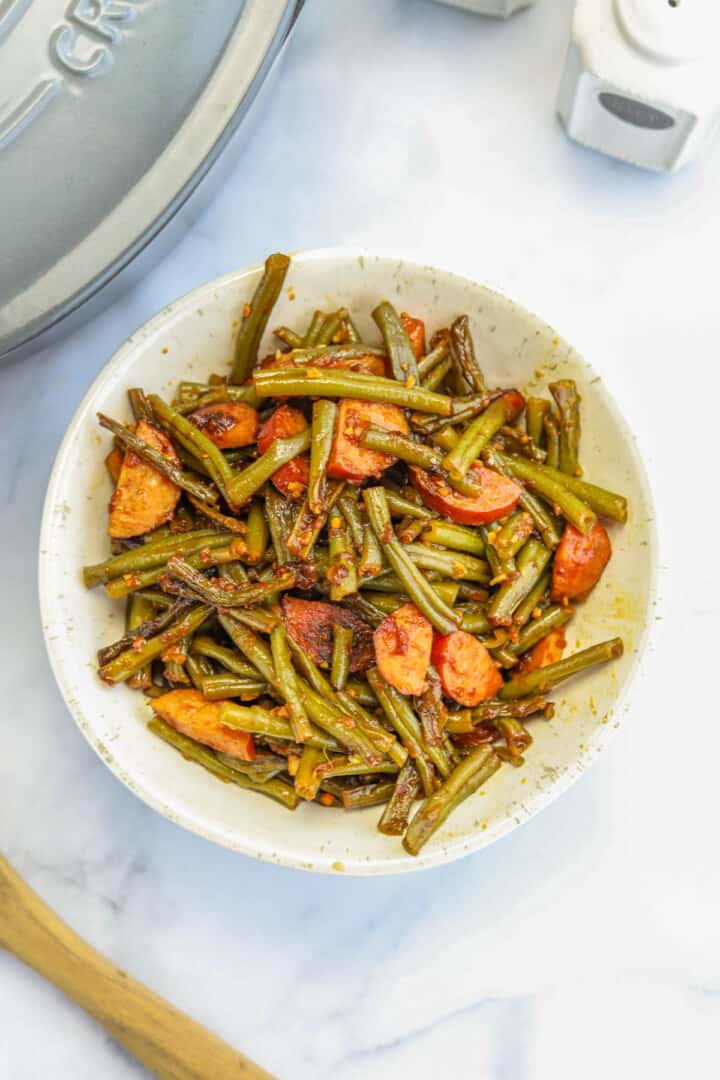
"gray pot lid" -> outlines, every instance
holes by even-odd
[[[32,338],[82,303],[125,265],[168,221],[220,153],[264,79],[291,26],[303,0],[30,0],[0,0],[0,355]]]

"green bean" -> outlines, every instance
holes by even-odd
[[[365,534],[367,530],[367,525],[358,504],[357,497],[355,493],[345,489],[343,493],[337,500],[337,507],[345,520],[353,545],[357,552],[361,551]]]
[[[546,713],[550,705],[544,695],[540,694],[533,697],[527,697],[522,700],[502,701],[491,699],[472,709],[472,718],[475,723],[491,723],[505,717],[513,717],[520,720],[539,713]],[[448,728],[452,730],[449,723]]]
[[[361,344],[362,340],[361,336],[350,314],[348,313],[345,319],[345,325],[348,344]]]
[[[378,774],[385,775],[389,774],[394,775],[398,773],[398,766],[392,762],[384,761],[375,766],[371,771],[358,755],[351,755],[344,758],[332,758],[319,766],[322,782],[328,779],[340,777],[363,776]]]
[[[249,304],[245,306],[241,326],[236,339],[234,360],[229,381],[235,384],[243,384],[250,374],[256,363],[260,342],[272,310],[279,296],[290,265],[290,259],[286,255],[277,253],[269,256],[265,263],[263,275]]]
[[[330,682],[336,690],[343,690],[346,685],[349,672],[353,641],[353,627],[346,627],[336,622],[333,626],[333,645]]]
[[[505,424],[515,419],[518,413],[518,394],[511,392],[502,395],[489,405],[486,410],[473,420],[456,445],[443,459],[443,465],[450,477],[465,475],[498,430]]]
[[[155,607],[145,598],[140,598],[132,594],[128,597],[126,612],[126,638],[132,639],[127,643],[131,645],[138,636],[147,637],[157,632],[158,623],[170,622],[171,619],[165,611],[158,621],[155,617]],[[145,689],[151,685],[152,681],[151,665],[148,664],[130,677],[127,684],[134,689]],[[113,657],[107,654],[108,650],[101,650],[98,654],[98,662],[99,666]],[[149,623],[154,627],[149,634],[141,633],[143,626]]]
[[[281,623],[274,627],[270,635],[272,659],[277,681],[277,686],[288,707],[292,729],[296,741],[302,743],[311,735],[309,720],[301,694],[300,686],[292,664],[285,626]]]
[[[455,579],[462,579],[485,583],[489,582],[490,576],[487,562],[470,555],[459,552],[444,551],[438,548],[434,548],[423,543],[404,544],[404,549],[415,565],[425,569],[435,570],[447,577]]]
[[[439,677],[435,669],[431,665],[428,669],[426,677],[426,687],[422,694],[416,701],[416,707],[420,720],[420,724],[423,740],[426,746],[442,745],[447,713],[443,701],[442,688]]]
[[[367,521],[364,524],[363,541],[358,566],[358,573],[361,582],[368,579],[373,580],[382,572],[386,564],[382,548],[374,531]]]
[[[243,761],[230,755],[215,750],[216,758],[231,769],[248,777],[258,783],[263,783],[283,773],[286,768],[286,759],[282,756],[258,751],[252,762]]]
[[[550,404],[545,398],[535,397],[527,397],[526,406],[526,417],[527,433],[536,446],[542,447],[544,436],[544,420],[550,411]]]
[[[384,610],[380,609],[370,600],[365,596],[360,594],[345,597],[344,605],[350,610],[354,612],[361,618],[371,627],[375,629],[384,621],[385,615]]]
[[[449,342],[447,336],[441,339],[429,352],[418,361],[418,370],[421,377],[425,376],[432,370],[448,358],[449,346]]]
[[[315,310],[307,330],[302,340],[302,348],[314,346],[318,336],[324,324],[326,316],[321,310]]]
[[[258,409],[260,402],[253,385],[235,386],[224,382],[217,385],[207,385],[197,384],[198,390],[189,400],[185,399],[174,406],[177,412],[183,415],[191,414],[203,407],[210,405],[223,404],[228,402],[245,404]]]
[[[532,518],[526,511],[517,511],[510,516],[494,536],[493,545],[503,565],[518,553],[532,533],[534,526]]]
[[[190,654],[188,654],[185,663],[185,667],[193,687],[202,693],[202,680],[210,675],[214,674],[212,664],[206,658]],[[128,685],[134,685],[132,679],[128,681]]]
[[[495,451],[494,456],[512,475],[530,485],[581,532],[585,535],[593,529],[597,517],[590,507],[573,493],[566,485],[549,472],[545,466],[536,465],[524,458]]]
[[[366,682],[355,679],[348,679],[346,685],[344,693],[360,705],[371,708],[377,708],[377,700],[372,690]]]
[[[399,577],[392,571],[386,571],[365,583],[361,583],[361,588],[365,585],[368,589],[372,588],[373,592],[400,594],[404,595],[404,603],[410,602],[410,598],[403,593],[404,587]],[[453,607],[461,586],[458,581],[431,581],[424,579],[425,582],[449,608]]]
[[[574,380],[564,379],[549,384],[549,389],[556,403],[559,414],[559,467],[561,472],[571,475],[575,475],[578,467],[578,457],[580,434],[580,399]]]
[[[462,629],[469,633],[478,634],[484,634],[490,632],[492,628],[484,607],[476,604],[464,606],[459,606],[456,610],[462,617]]]
[[[233,470],[220,449],[198,428],[165,402],[158,395],[150,394],[148,398],[157,422],[188,451],[202,463],[221,492],[225,493],[227,484],[234,475]]]
[[[226,613],[231,619],[260,633],[269,634],[274,626],[281,620],[279,614],[260,606],[246,609],[226,609]]]
[[[292,349],[301,347],[303,338],[290,328],[282,326],[277,328],[273,331],[274,335],[281,341]]]
[[[344,370],[322,370],[317,368],[299,369],[288,368],[277,370],[268,369],[256,371],[254,378],[257,391],[261,397],[327,397],[350,398],[358,400],[392,403],[421,412],[449,416],[452,411],[452,402],[449,397],[415,386],[409,387],[385,377]]]
[[[278,682],[271,653],[264,641],[250,628],[223,613],[218,613],[218,620],[234,644],[269,685],[274,688],[278,686]]]
[[[382,756],[366,733],[354,717],[342,714],[330,700],[324,700],[315,690],[300,682],[304,705],[314,724],[328,733],[351,752],[357,754],[365,764],[365,771],[381,765]]]
[[[122,443],[173,483],[202,502],[213,503],[217,501],[217,494],[210,487],[194,476],[175,465],[158,450],[147,443],[139,436],[128,428],[99,412],[97,416],[101,426],[111,431]]]
[[[382,335],[391,363],[394,379],[401,383],[411,386],[418,386],[420,379],[417,362],[407,333],[394,307],[387,301],[383,301],[372,311],[372,316]]]
[[[548,606],[537,619],[533,619],[519,634],[517,641],[507,646],[508,650],[518,656],[529,650],[546,637],[549,632],[566,624],[572,616],[572,609],[560,604]]]
[[[422,786],[418,772],[412,760],[408,759],[400,771],[396,779],[393,792],[378,825],[379,830],[386,835],[402,835],[406,828],[413,802],[419,796]]]
[[[350,810],[370,807],[387,803],[395,788],[395,783],[391,781],[382,781],[377,783],[366,784],[344,790],[341,797],[343,809]]]
[[[240,698],[244,700],[253,700],[268,692],[267,684],[261,681],[245,679],[231,674],[214,674],[206,676],[202,679],[201,689],[204,696],[208,701],[224,700],[230,698]]]
[[[233,516],[225,514],[210,505],[205,504],[188,494],[188,499],[194,509],[200,514],[212,521],[216,527],[232,533],[237,536],[246,536],[247,532],[247,527],[246,523]]]
[[[269,529],[277,565],[283,566],[290,561],[290,556],[288,544],[295,524],[295,510],[292,503],[281,495],[272,485],[268,485],[265,492],[265,510],[264,519],[266,528]]]
[[[362,344],[349,343],[306,347],[301,347],[283,355],[295,364],[312,366],[313,361],[320,359],[341,360],[350,360],[372,356],[386,358],[386,349],[379,347],[375,347]]]
[[[309,508],[315,515],[326,510],[327,488],[327,466],[333,443],[337,411],[336,405],[327,399],[314,402],[312,416],[312,438],[308,488],[307,495]]]
[[[448,634],[458,627],[458,618],[452,610],[434,591],[394,535],[383,487],[365,489],[364,499],[370,522],[379,541],[383,546],[385,556],[408,594],[421,612],[427,617],[439,633]]]
[[[137,649],[133,647],[121,653],[99,668],[100,679],[110,684],[114,685],[127,679],[169,648],[197,630],[207,618],[212,609],[208,606],[200,605],[184,611],[176,621],[157,635],[147,640]]]
[[[328,529],[330,561],[326,576],[330,583],[330,598],[332,602],[339,602],[349,595],[357,593],[358,589],[358,579],[356,563],[344,521],[340,514],[333,513],[330,518]]]
[[[320,785],[321,778],[317,768],[325,759],[324,750],[305,745],[303,748],[297,772],[294,779],[294,787],[298,796],[306,800],[313,800],[317,795]]]
[[[128,573],[137,573],[164,565],[172,554],[191,555],[205,548],[210,549],[226,545],[232,539],[231,535],[218,533],[211,529],[202,529],[188,533],[161,538],[146,543],[98,564],[83,567],[83,579],[86,587],[91,588]]]
[[[232,507],[236,509],[242,507],[273,475],[280,467],[308,449],[311,441],[311,432],[309,428],[284,439],[276,439],[266,451],[255,461],[233,477],[227,484],[227,497]]]
[[[477,394],[484,394],[486,389],[485,381],[482,370],[476,357],[474,346],[467,315],[461,315],[450,326],[449,345],[450,353],[457,368],[464,376],[470,388]]]
[[[518,501],[520,506],[530,514],[538,531],[547,547],[553,549],[557,547],[560,541],[560,536],[554,518],[531,492],[523,487]],[[511,469],[505,464],[500,453],[490,446],[482,454],[488,465],[505,476],[513,476]]]
[[[448,357],[435,367],[426,375],[421,378],[420,386],[427,390],[434,391],[440,387],[446,378],[452,366],[452,360]]]
[[[558,468],[560,457],[560,427],[557,419],[552,413],[548,413],[543,422],[546,445],[546,459],[545,464],[551,467]]]
[[[165,579],[167,575],[165,566],[159,566],[150,570],[127,574],[111,580],[104,585],[106,593],[111,599],[116,599]],[[238,538],[234,538],[227,546],[210,548],[206,545],[199,552],[185,557],[185,561],[195,570],[237,561],[238,555]],[[173,590],[180,594],[180,587]],[[184,592],[187,598],[191,598],[188,592]],[[244,552],[244,543],[239,541],[242,546]]]
[[[406,462],[434,472],[441,473],[450,485],[465,495],[478,496],[482,494],[482,484],[472,477],[459,477],[444,473],[442,453],[425,444],[414,441],[398,433],[390,432],[371,425],[359,437],[360,444],[369,449],[385,452]]]
[[[257,564],[263,561],[267,547],[269,532],[265,506],[259,501],[254,501],[250,507],[247,518],[247,530],[246,535],[247,561],[252,564]]]
[[[204,658],[215,660],[232,673],[245,679],[258,681],[260,677],[258,670],[234,651],[219,644],[209,636],[196,634],[192,640],[190,649],[192,654]]]
[[[153,424],[153,414],[144,392],[141,388],[132,388],[127,391],[129,401],[135,420],[139,421],[143,420]]]
[[[538,580],[536,584],[517,608],[513,616],[513,621],[514,625],[520,628],[524,627],[545,597],[551,582],[551,572],[547,570]]]
[[[403,845],[410,854],[417,855],[426,842],[457,806],[489,779],[500,766],[501,761],[490,746],[482,745],[473,750],[455,769],[436,792],[426,798],[413,817],[404,836]]]
[[[348,314],[346,308],[342,308],[337,311],[327,316],[326,317],[315,339],[314,345],[328,345],[332,343],[333,339],[340,329]]]
[[[327,511],[315,516],[310,510],[307,498],[303,500],[297,515],[293,529],[288,539],[288,548],[291,555],[296,559],[306,562],[311,558],[314,546],[320,533],[325,525],[330,511],[341,494],[344,488],[344,481],[332,481],[328,486],[326,497]]]
[[[552,555],[541,541],[531,537],[525,544],[517,559],[517,575],[503,584],[495,594],[488,605],[487,611],[488,617],[493,625],[510,625],[515,610],[540,578]]]
[[[280,742],[294,742],[294,736],[290,723],[281,717],[258,706],[240,706],[230,701],[222,701],[218,720],[223,726],[244,731]],[[311,735],[303,745],[317,748],[328,751],[337,751],[341,748],[337,741],[311,725]]]
[[[346,691],[335,691],[325,676],[301,648],[289,636],[288,641],[296,662],[307,680],[317,695],[323,700],[331,704],[338,713],[344,713],[356,721],[379,752],[386,753],[398,764],[402,764],[406,756],[403,750],[392,735],[373,717],[364,710],[361,702]],[[372,708],[378,706],[373,694],[373,700],[369,703]]]
[[[297,796],[293,788],[281,779],[269,779],[263,782],[258,782],[228,766],[218,759],[212,751],[177,731],[157,717],[147,723],[149,730],[179,751],[185,759],[194,761],[224,781],[255,791],[270,797],[281,803],[289,810],[294,810],[297,805]]]
[[[263,603],[276,594],[294,587],[296,576],[293,571],[280,572],[269,582],[259,582],[236,585],[232,582],[214,582],[179,556],[172,556],[167,563],[167,574],[185,583],[200,600],[221,608],[247,607]]]
[[[385,710],[385,705],[378,688],[380,685],[385,696],[385,701],[390,703],[396,720],[391,721],[398,731],[397,724],[401,726],[403,730],[410,734],[421,750],[423,755],[431,762],[442,776],[447,776],[451,770],[444,748],[441,744],[427,743],[424,739],[420,722],[407,698],[398,692],[391,684],[385,683],[377,669],[371,669],[367,674],[367,678]]]
[[[125,633],[122,638],[111,644],[100,649],[97,654],[98,665],[102,667],[131,647],[138,638],[150,638],[160,633],[188,609],[188,602],[184,600],[176,600],[166,609],[162,611],[157,615],[152,615],[153,606],[148,602],[146,598],[142,598],[144,610],[148,612],[148,617],[141,622],[137,622],[133,616],[133,608],[129,606]],[[128,599],[135,600],[134,596]],[[136,614],[141,614],[139,609]]]
[[[458,551],[478,556],[483,555],[485,549],[485,545],[481,535],[476,529],[470,528],[441,520],[433,520],[424,529],[423,537],[425,541]]]
[[[521,454],[536,463],[543,464],[546,460],[547,455],[545,450],[538,447],[528,435],[508,425],[503,425],[499,430],[497,437],[500,446],[508,452]]]
[[[401,697],[382,677],[378,669],[374,668],[367,671],[367,678],[391,726],[395,730],[418,771],[424,792],[429,795],[434,789],[434,769],[423,749],[419,735],[407,721],[406,714],[398,708]]]
[[[148,601],[155,607],[164,611],[173,606],[177,601],[175,598],[161,591],[147,588],[147,589],[136,591],[131,595],[139,597]]]
[[[430,518],[417,519],[419,518],[406,517],[401,520],[396,527],[396,533],[398,537],[403,544],[409,544],[421,537],[423,532],[430,522]]]
[[[500,700],[509,700],[525,697],[537,691],[546,691],[571,676],[582,671],[595,664],[604,663],[622,656],[623,652],[623,641],[619,638],[614,638],[583,650],[544,667],[522,674],[507,682],[499,692]]]
[[[596,513],[622,523],[627,522],[627,501],[625,497],[588,482],[578,477],[564,474],[547,464],[542,469],[548,476],[560,482],[566,488],[585,502]]]

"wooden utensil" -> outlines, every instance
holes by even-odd
[[[0,856],[0,945],[45,977],[89,1013],[120,1043],[161,1080],[274,1080],[271,1076],[186,1015],[133,979],[91,947],[58,918]]]

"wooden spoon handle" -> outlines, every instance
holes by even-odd
[[[274,1080],[269,1074],[239,1054],[216,1036],[127,975],[86,943],[53,913],[0,856],[0,944],[42,975],[98,1020],[111,1035],[161,1080]]]

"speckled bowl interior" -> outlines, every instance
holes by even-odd
[[[178,379],[200,379],[228,364],[239,311],[252,294],[262,270],[255,266],[208,283],[169,306],[129,338],[102,371],[79,406],[60,448],[47,494],[40,549],[40,597],[48,652],[66,704],[86,738],[115,774],[143,800],[171,820],[211,840],[260,859],[315,871],[375,874],[415,870],[452,860],[484,847],[538,812],[577,779],[607,744],[628,706],[620,706],[637,666],[653,605],[657,558],[650,490],[632,435],[597,374],[553,330],[503,296],[453,274],[384,255],[333,249],[297,254],[271,324],[304,325],[316,307],[350,306],[367,341],[378,337],[369,313],[382,296],[425,320],[431,330],[466,311],[489,382],[539,391],[550,380],[567,376],[576,379],[583,399],[582,459],[587,478],[628,495],[631,513],[626,527],[610,526],[614,555],[601,583],[570,624],[569,645],[575,649],[618,634],[626,641],[622,660],[573,680],[555,692],[556,718],[531,725],[535,740],[522,769],[504,767],[489,784],[455,812],[416,859],[405,854],[397,838],[385,837],[376,830],[377,809],[348,813],[304,804],[292,815],[274,802],[218,782],[151,735],[144,726],[150,712],[141,695],[122,686],[110,690],[98,680],[93,661],[97,648],[123,633],[123,605],[109,600],[101,589],[85,590],[79,567],[100,561],[108,552],[106,508],[111,489],[103,461],[110,439],[94,422],[97,410],[127,419],[126,389],[135,385],[170,396]]]

